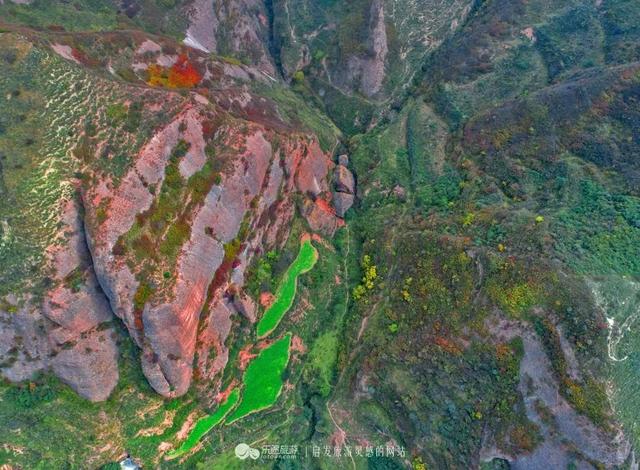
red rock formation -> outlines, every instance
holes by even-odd
[[[137,155],[134,165],[118,187],[111,188],[99,180],[85,191],[84,198],[87,209],[87,226],[96,272],[116,314],[122,318],[142,350],[143,371],[154,388],[164,396],[176,396],[186,393],[191,383],[196,346],[199,345],[197,367],[199,377],[212,380],[225,368],[228,355],[225,343],[238,310],[255,322],[255,309],[241,292],[245,269],[256,252],[264,252],[286,238],[289,222],[294,215],[291,195],[299,192],[314,209],[302,211],[312,228],[331,235],[340,222],[324,195],[329,195],[329,175],[334,163],[322,152],[316,140],[305,136],[279,133],[258,124],[235,120],[227,115],[218,116],[222,124],[204,134],[203,127],[211,127],[210,111],[197,101],[192,101],[167,125],[156,133]],[[145,283],[159,283],[139,271],[128,248],[121,241],[144,213],[153,209],[159,190],[152,192],[151,187],[161,188],[173,150],[182,138],[188,145],[188,150],[179,163],[180,174],[186,180],[200,170],[210,158],[224,160],[218,183],[213,185],[201,204],[184,214],[190,229],[190,237],[180,250],[170,277],[175,279],[171,288],[156,288],[143,307],[136,308],[136,294],[145,275]],[[206,145],[214,145],[216,157],[206,157],[204,150]],[[97,210],[106,205],[106,218],[97,218]],[[275,152],[270,141],[276,137],[281,146]]]
[[[226,338],[243,317],[255,323],[257,305],[242,290],[247,269],[255,256],[285,245],[296,208],[307,218],[310,228],[330,235],[341,223],[330,204],[333,163],[313,135],[302,133],[298,123],[287,122],[277,102],[255,95],[246,84],[252,80],[270,80],[254,68],[226,63],[156,36],[152,42],[142,33],[120,33],[134,49],[127,72],[118,81],[118,87],[128,87],[119,98],[124,110],[141,103],[145,118],[152,112],[161,118],[157,128],[128,130],[114,121],[88,136],[83,115],[74,125],[82,141],[82,158],[74,162],[74,169],[83,174],[80,193],[85,219],[79,220],[79,205],[69,204],[69,217],[58,214],[66,232],[47,255],[55,276],[41,306],[27,296],[0,298],[0,357],[2,374],[12,380],[24,380],[39,370],[50,368],[63,380],[90,399],[105,399],[117,382],[117,351],[111,322],[121,320],[140,349],[143,370],[152,387],[167,398],[185,394],[195,373],[216,394],[219,377],[227,362]],[[112,75],[111,61],[96,61],[97,52],[89,34],[76,38],[87,59],[78,62],[62,36],[53,49],[76,67],[105,68]],[[128,148],[136,149],[122,158],[129,167],[112,171],[111,145],[126,154]],[[162,87],[149,87],[146,82],[157,70],[168,73]],[[98,100],[98,116],[105,114],[113,96]],[[200,87],[179,94],[168,87]],[[105,90],[114,85],[100,75]],[[92,125],[103,125],[99,118]]]
[[[51,268],[52,287],[45,296],[41,306],[33,303],[31,298],[17,313],[0,312],[3,326],[0,330],[0,342],[6,349],[0,348],[0,356],[12,349],[22,347],[22,353],[17,356],[10,369],[3,369],[3,375],[12,380],[18,381],[30,378],[36,371],[50,369],[80,395],[92,401],[106,400],[118,382],[117,350],[112,322],[114,318],[107,301],[100,289],[93,271],[76,202],[72,200],[61,201],[61,221],[60,242],[49,249],[47,253]]]

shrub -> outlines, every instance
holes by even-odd
[[[134,297],[134,308],[139,311],[141,311],[148,300],[150,299],[154,292],[154,290],[147,282],[142,282],[139,286]]]
[[[56,396],[55,390],[47,384],[36,384],[35,382],[31,382],[25,385],[11,387],[7,393],[7,398],[12,402],[23,408],[30,408],[40,404],[52,401]]]
[[[354,300],[359,300],[364,297],[364,295],[375,287],[375,281],[377,278],[377,266],[373,264],[369,255],[364,255],[361,263],[361,267],[363,272],[363,276],[359,285],[354,288],[352,293]]]
[[[151,64],[147,70],[148,76],[147,83],[152,86],[159,86],[169,88],[192,88],[198,84],[202,78],[200,74],[194,66],[189,60],[186,54],[181,54],[175,64],[168,68],[155,64]]]
[[[294,73],[293,78],[294,83],[299,84],[303,83],[305,79],[305,77],[304,72],[301,70],[299,70]]]
[[[108,121],[110,125],[114,127],[118,125],[126,118],[127,114],[127,110],[126,105],[119,103],[107,106],[105,113]]]

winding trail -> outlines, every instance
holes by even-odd
[[[343,272],[345,291],[345,299],[343,315],[343,320],[348,312],[348,308],[350,296],[350,292],[348,280],[348,262],[350,251],[350,242],[351,240],[349,227],[347,224],[346,228],[347,234],[345,254],[343,260]],[[341,435],[344,436],[345,443],[348,443],[347,434],[337,422],[334,417],[330,405],[329,399],[326,403],[326,408],[330,418],[336,428]],[[351,454],[349,455],[354,470],[356,469],[356,463]]]
[[[350,234],[348,224],[347,227],[347,246],[343,263],[343,267],[345,282],[345,307],[343,315],[346,318],[348,311],[350,296],[350,291],[348,283],[348,265],[347,261],[350,254]],[[367,315],[363,318],[358,331],[356,339],[358,344],[366,329],[369,319],[376,310],[378,306],[384,299],[382,296],[369,310]],[[334,397],[333,404],[331,399],[327,401],[326,406],[329,416],[335,427],[340,434],[344,436],[345,443],[348,443],[348,435],[333,416],[332,407],[336,400]],[[402,223],[396,223],[392,229],[392,245],[395,245],[398,234],[397,228]],[[361,347],[361,343],[353,349],[349,355],[349,359],[347,363],[351,363]],[[342,369],[336,383],[336,387],[343,381],[344,375],[347,368]],[[406,207],[397,220],[403,220],[407,212]],[[354,470],[356,469],[356,463],[351,454],[350,457]],[[389,274],[395,271],[396,265],[392,265],[390,269]]]
[[[344,438],[345,443],[348,443],[347,434],[337,422],[334,418],[328,401],[326,405],[327,410],[331,420],[338,431]],[[351,452],[349,455],[354,470],[356,469],[356,464],[352,454]]]

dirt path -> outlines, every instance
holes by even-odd
[[[348,261],[350,253],[351,239],[348,225],[347,227],[347,242],[343,264],[343,274],[345,290],[345,305],[343,315],[346,318],[351,293],[348,281]],[[380,303],[384,301],[386,297],[382,296],[369,310],[367,315],[362,319],[355,342],[359,343],[362,336],[366,330],[369,319],[377,309]],[[344,437],[345,443],[348,443],[348,438],[346,433],[333,416],[332,407],[333,405],[331,399],[327,401],[326,406],[330,418],[338,432]],[[391,245],[394,246],[398,235],[397,227],[402,223],[397,223],[392,227]],[[351,364],[361,347],[361,344],[359,344],[350,352],[348,364]],[[346,368],[341,371],[336,383],[336,388],[343,380]],[[406,208],[399,217],[398,220],[403,220],[406,214],[407,210]],[[389,273],[391,275],[397,266],[393,264],[390,268]],[[349,455],[355,470],[356,465],[352,455]]]
[[[348,313],[348,309],[350,294],[348,279],[348,261],[350,253],[351,239],[349,226],[347,225],[345,229],[347,234],[345,254],[343,260],[343,267],[344,289],[345,301],[344,305],[343,318],[346,318],[346,314]],[[344,438],[345,443],[348,443],[347,433],[342,428],[335,419],[333,415],[329,399],[325,405],[331,420],[338,431]],[[356,469],[356,465],[352,455],[349,455],[354,470]]]
[[[329,402],[327,402],[326,407],[326,408],[333,423],[336,428],[340,434],[344,439],[345,444],[348,444],[348,441],[347,434],[337,422],[334,418],[333,415]],[[352,466],[354,470],[356,469],[356,464],[351,453],[350,452],[349,457],[352,463]]]

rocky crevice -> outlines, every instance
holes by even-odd
[[[268,49],[271,57],[275,65],[276,70],[281,77],[287,77],[283,68],[281,57],[281,46],[276,37],[275,22],[276,21],[274,7],[274,0],[264,0],[264,2],[268,23]]]

